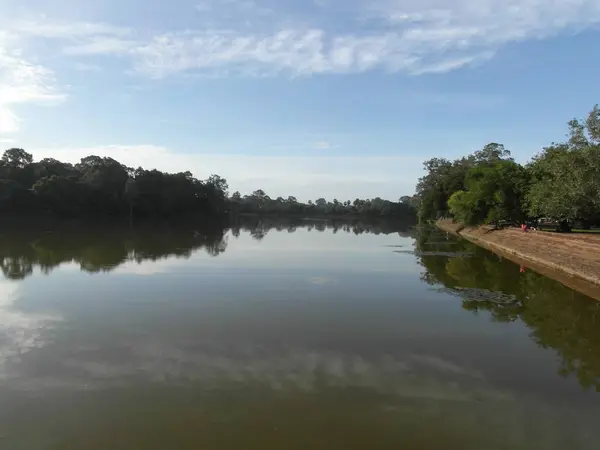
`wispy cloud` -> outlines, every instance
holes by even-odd
[[[199,0],[194,7],[192,2],[175,2],[168,28],[147,25],[141,18],[132,17],[129,24],[117,25],[110,23],[111,11],[120,5],[115,0],[109,0],[106,7],[108,22],[62,20],[39,15],[22,20],[16,17],[0,18],[0,130],[4,133],[17,131],[21,123],[14,108],[17,104],[59,102],[65,98],[56,79],[61,75],[60,68],[79,64],[100,66],[118,57],[126,73],[156,79],[178,75],[243,76],[308,76],[320,74],[348,74],[377,70],[414,75],[429,73],[443,73],[483,63],[494,57],[498,50],[507,44],[579,31],[600,24],[600,0],[570,0],[546,2],[539,0],[480,0],[476,2],[464,0],[349,0],[344,3],[320,0],[289,4],[268,0]]]
[[[0,31],[0,134],[19,132],[21,121],[13,108],[21,104],[55,104],[64,101],[66,96],[59,88],[54,70],[38,62],[42,57],[34,51],[26,51],[28,42],[38,39],[53,39],[63,43],[82,41],[96,41],[100,39],[106,39],[119,42],[122,46],[125,38],[131,31],[127,29],[104,24],[80,22],[57,22],[45,20],[29,21],[14,22],[4,31]],[[107,45],[99,49],[99,53],[106,53]],[[87,64],[83,62],[76,62],[82,67]],[[88,53],[93,48],[85,48]]]
[[[50,103],[63,101],[65,96],[56,89],[54,72],[41,65],[31,62],[23,56],[21,51],[15,47],[15,41],[11,35],[0,32],[0,134],[17,132],[20,127],[20,120],[12,108],[16,105],[26,103]]]
[[[482,0],[475,3],[462,0],[417,2],[413,0],[375,0],[368,2],[349,2],[344,11],[352,15],[361,26],[348,32],[320,19],[329,12],[332,18],[337,10],[333,4],[323,2],[319,8],[320,14],[301,14],[302,20],[295,20],[286,7],[265,1],[230,0],[198,2],[196,13],[205,15],[210,24],[197,29],[185,28],[154,33],[140,30],[93,23],[54,24],[49,22],[16,24],[14,28],[20,34],[35,37],[62,39],[64,52],[69,55],[112,55],[127,56],[138,74],[159,78],[182,72],[232,69],[228,73],[287,73],[297,75],[328,73],[354,73],[377,69],[414,74],[447,72],[489,60],[501,46],[511,42],[548,37],[566,30],[580,30],[600,22],[600,2],[596,0],[572,0],[548,3],[537,0]],[[260,15],[265,21],[245,27],[243,22]]]
[[[319,73],[344,73],[361,72],[378,68],[394,72],[404,72],[414,74],[446,72],[488,60],[505,43],[534,38],[544,38],[568,28],[580,29],[600,21],[600,3],[596,0],[574,0],[544,4],[536,0],[515,1],[485,0],[475,3],[463,1],[431,1],[423,3],[410,0],[380,0],[366,3],[355,10],[357,18],[373,13],[373,18],[386,23],[385,28],[372,24],[351,33],[346,33],[320,26],[319,21],[297,24],[274,16],[266,31],[240,31],[239,27],[228,29],[176,32],[160,34],[131,47],[131,57],[138,73],[159,77],[182,71],[211,69],[227,66],[236,68],[243,73],[249,69],[305,75]],[[220,12],[222,7],[227,11],[229,20],[235,23],[236,14],[244,15],[249,11],[264,10],[255,2],[231,1],[215,9]]]
[[[434,41],[429,48],[416,48],[424,44],[411,41],[410,35],[403,33],[390,33],[359,36],[347,35],[331,36],[323,29],[301,29],[287,28],[267,35],[235,32],[228,30],[169,32],[138,41],[105,36],[95,37],[83,43],[66,47],[63,52],[68,55],[105,55],[128,56],[134,69],[138,74],[154,78],[162,78],[183,72],[198,71],[225,73],[247,75],[275,75],[281,73],[297,76],[332,73],[337,74],[364,72],[378,68],[391,72],[403,72],[415,75],[426,73],[443,73],[488,60],[494,55],[492,50],[447,51],[446,44],[437,45]]]

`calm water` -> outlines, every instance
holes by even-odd
[[[36,232],[24,230],[0,235],[0,448],[13,450],[268,449],[599,449],[600,434],[600,303],[475,247],[434,230],[399,234],[390,228],[317,224],[256,224],[226,230],[179,228]]]

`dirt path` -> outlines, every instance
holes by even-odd
[[[513,255],[512,259],[577,290],[600,300],[600,236],[583,234],[558,234],[536,231],[523,232],[516,228],[510,228],[499,230],[494,230],[490,227],[486,226],[462,228],[451,221],[439,221],[438,226],[446,231],[456,233],[469,240],[504,256]]]

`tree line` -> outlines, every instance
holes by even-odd
[[[417,209],[407,201],[408,197],[401,198],[397,203],[377,197],[372,199],[360,199],[341,201],[335,199],[328,201],[324,198],[319,198],[315,200],[309,200],[305,203],[298,200],[292,196],[286,198],[280,197],[273,199],[264,191],[260,189],[249,195],[242,196],[239,192],[235,192],[230,198],[230,209],[239,213],[286,215],[321,216],[334,216],[338,217],[351,216],[395,218],[410,223],[416,223]]]
[[[229,197],[227,180],[216,174],[205,180],[196,179],[189,171],[174,174],[156,170],[132,169],[109,157],[87,156],[76,164],[65,163],[52,158],[46,158],[34,163],[32,155],[19,148],[12,148],[5,151],[0,161],[0,213],[14,214],[48,212],[61,217],[75,217],[91,215],[150,217],[170,217],[186,214],[201,214],[208,216],[231,214],[313,215],[318,216],[353,216],[399,218],[408,223],[416,222],[417,215],[416,208],[406,201],[393,202],[379,198],[349,200],[341,202],[336,199],[329,201],[322,198],[304,203],[291,196],[272,198],[260,189],[243,197],[238,191]]]
[[[0,213],[16,213],[49,212],[61,216],[74,217],[92,214],[115,216],[131,214],[142,216],[165,217],[192,212],[216,214],[224,210],[227,192],[227,182],[215,174],[203,181],[197,179],[189,172],[172,174],[154,170],[136,169],[130,168],[109,157],[89,156],[84,158],[77,164],[65,163],[52,158],[46,158],[34,163],[32,155],[19,148],[12,148],[5,151],[0,162]]]
[[[600,224],[600,109],[597,104],[583,121],[573,119],[568,124],[568,139],[564,142],[552,143],[524,165],[515,162],[510,153],[502,144],[490,143],[481,150],[453,161],[442,158],[433,158],[424,163],[427,174],[418,181],[416,195],[409,200],[418,208],[420,221],[428,221],[449,217],[468,225],[507,222],[513,223],[536,222],[541,219],[554,221],[562,231],[569,231],[574,226],[585,228]]]

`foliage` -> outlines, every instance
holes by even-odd
[[[261,188],[245,196],[236,191],[229,197],[228,181],[215,173],[203,181],[196,179],[189,171],[178,173],[166,173],[158,170],[132,169],[111,158],[92,155],[84,158],[74,165],[49,158],[34,163],[33,156],[21,149],[14,148],[6,151],[0,162],[0,212],[14,213],[47,211],[60,216],[75,217],[89,215],[128,216],[132,217],[165,218],[187,214],[200,214],[206,216],[221,215],[227,213],[234,216],[240,213],[286,215],[343,216],[363,216],[401,219],[407,223],[416,222],[416,204],[413,197],[405,197],[398,204],[380,198],[339,202],[336,198],[328,202],[324,197],[304,204],[293,196],[272,198]]]
[[[18,169],[22,169],[33,162],[33,158],[32,155],[19,148],[13,148],[6,150],[2,158],[2,162],[5,166],[14,168]]]
[[[486,223],[534,221],[541,218],[549,218],[561,224],[561,228],[568,230],[577,222],[584,228],[600,223],[600,108],[595,106],[585,121],[570,120],[567,142],[553,144],[546,148],[524,167],[515,162],[502,144],[491,143],[471,155],[453,161],[437,158],[424,162],[426,175],[420,179],[417,188],[417,200],[412,200],[419,209],[419,218],[423,221],[436,220],[443,217],[451,217],[458,221],[471,225]]]
[[[393,202],[379,198],[347,200],[342,202],[337,199],[331,201],[321,198],[305,203],[300,202],[292,196],[286,198],[280,197],[273,199],[263,191],[259,189],[249,195],[242,197],[239,192],[235,192],[230,199],[231,209],[241,213],[252,214],[300,215],[313,216],[334,216],[338,217],[353,216],[388,218],[400,219],[408,223],[416,223],[416,208],[408,202]]]
[[[459,221],[469,225],[481,223],[495,223],[505,220],[513,222],[519,222],[523,220],[523,203],[527,185],[527,173],[523,167],[511,160],[499,160],[488,165],[477,165],[470,168],[467,173],[465,181],[465,191],[457,191],[450,197],[448,204],[450,213]]]
[[[18,182],[8,179],[0,179],[0,212],[19,213],[25,213],[37,207],[37,200],[33,194],[18,183]]]
[[[424,165],[427,174],[418,181],[417,188],[417,195],[420,199],[419,208],[419,216],[421,220],[434,220],[452,215],[459,211],[462,218],[468,218],[468,223],[477,223],[483,221],[488,215],[492,209],[495,218],[500,210],[498,205],[504,203],[503,199],[493,197],[498,190],[493,191],[490,185],[494,183],[494,175],[490,172],[477,172],[476,169],[483,171],[487,168],[504,168],[498,163],[507,162],[515,164],[510,157],[510,153],[502,144],[490,143],[481,150],[452,162],[448,160],[436,158],[426,161]],[[459,192],[466,192],[476,188],[478,192],[453,195]],[[451,198],[455,208],[454,213],[451,209],[449,202]],[[491,198],[482,198],[483,193]],[[484,178],[478,182],[479,178]]]
[[[213,215],[225,212],[227,197],[227,181],[215,174],[204,181],[197,180],[190,172],[174,174],[166,173],[156,170],[130,169],[112,158],[91,155],[84,158],[77,164],[73,165],[49,158],[33,163],[33,156],[21,149],[13,148],[6,151],[0,161],[0,213],[25,213],[48,212],[61,216],[74,217],[88,215],[107,215],[112,216],[127,215],[145,217],[169,217],[184,214],[196,214]]]
[[[39,180],[33,185],[32,190],[36,195],[40,203],[55,212],[61,215],[71,216],[88,207],[86,201],[89,197],[89,188],[86,184],[79,181],[73,177],[61,177],[57,175],[53,175],[48,177],[44,177]]]
[[[528,197],[531,215],[537,217],[551,217],[557,220],[572,222],[598,222],[600,217],[600,112],[597,105],[590,113],[584,124],[573,118],[569,123],[569,142],[549,146],[533,159],[529,166],[532,176],[532,182]]]

